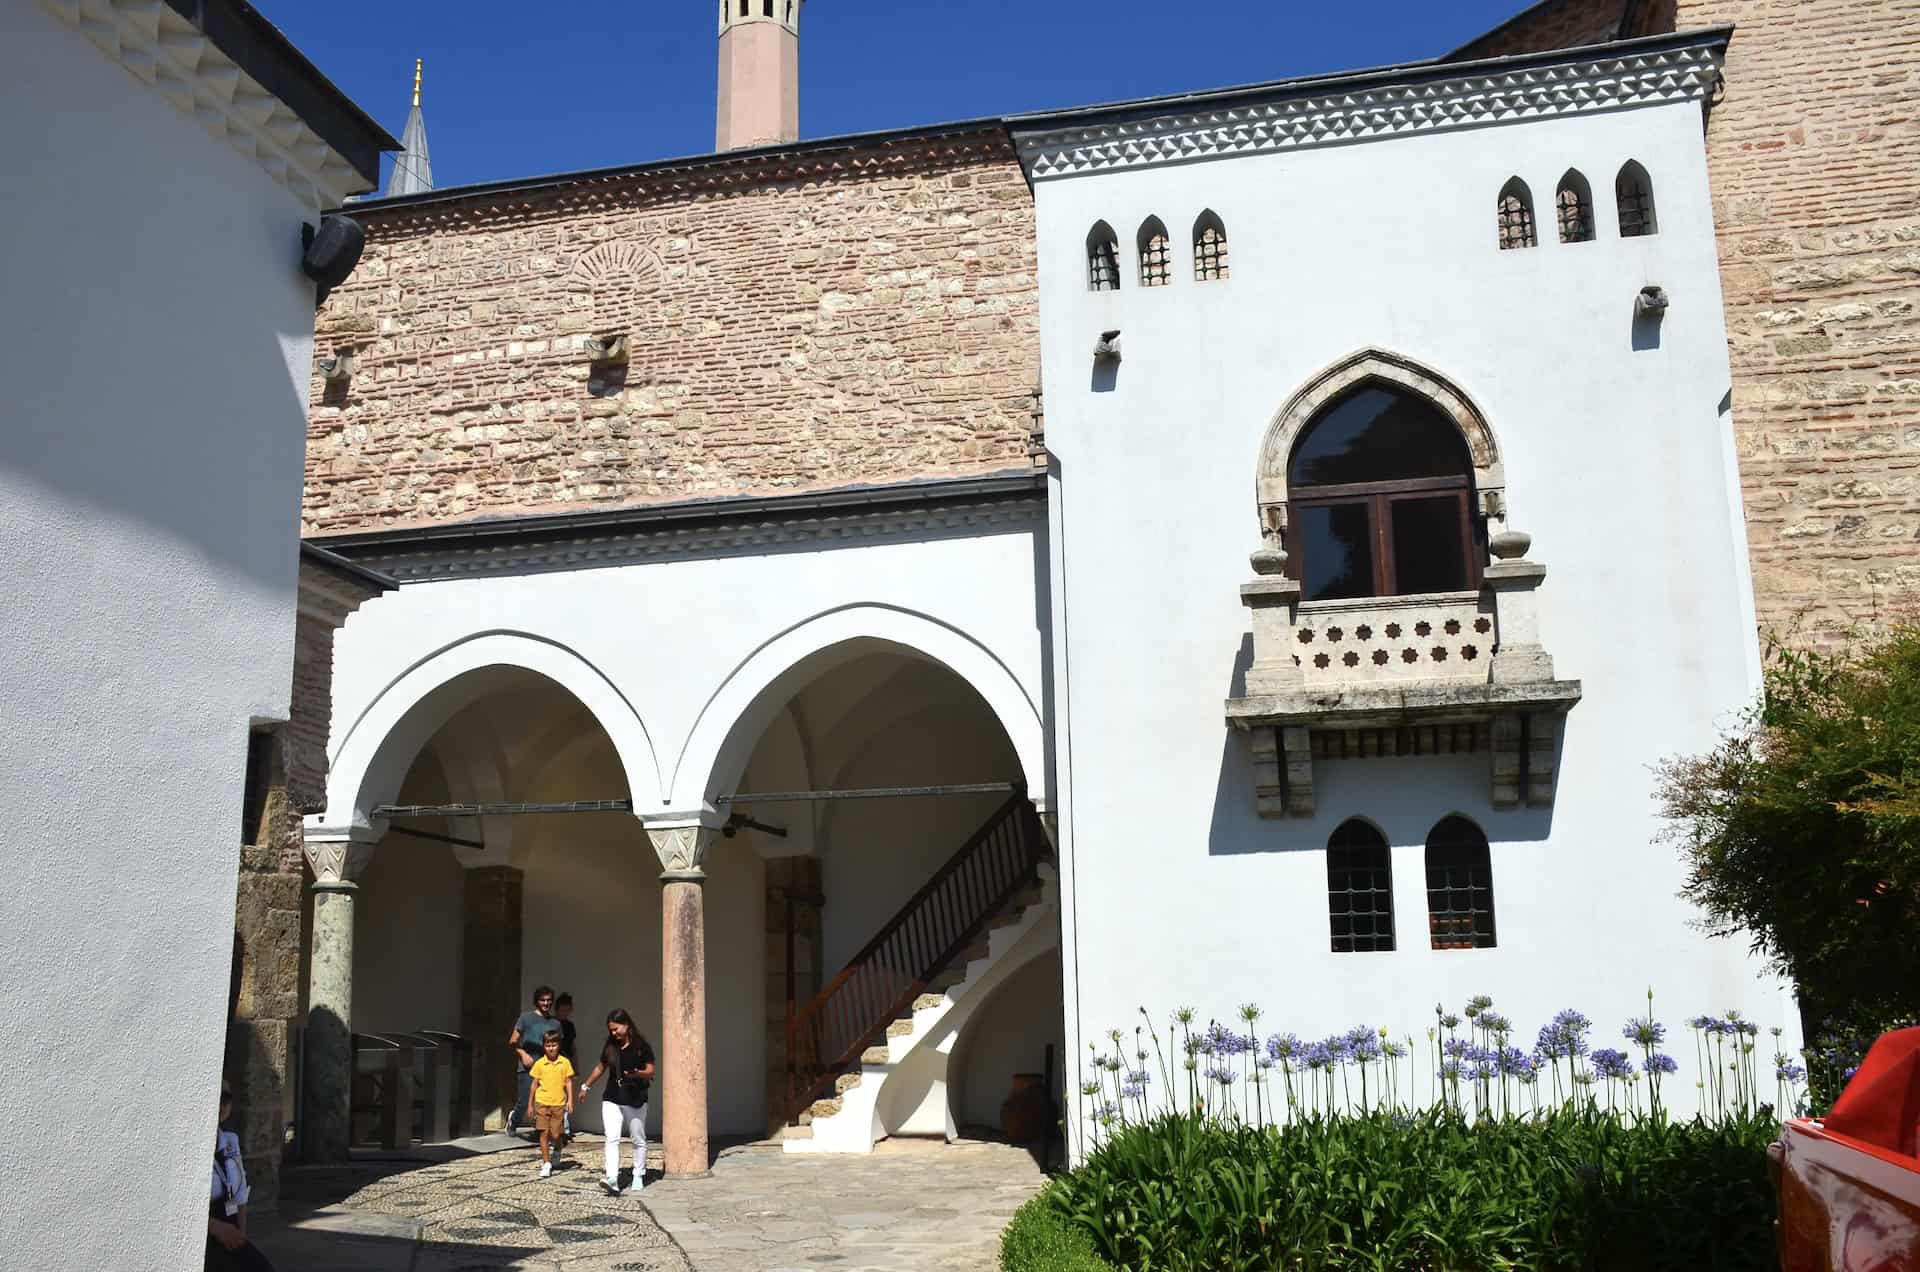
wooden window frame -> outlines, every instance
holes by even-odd
[[[1483,553],[1474,519],[1471,477],[1453,476],[1303,487],[1290,502],[1296,511],[1310,508],[1360,504],[1366,506],[1373,552],[1372,597],[1392,597],[1406,594],[1398,589],[1391,533],[1393,503],[1454,495],[1458,506],[1461,538],[1468,576],[1461,590],[1476,591],[1482,586]],[[1288,572],[1295,581],[1304,583],[1307,551],[1304,535],[1294,537],[1299,549],[1289,553]]]

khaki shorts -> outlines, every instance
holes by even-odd
[[[552,1138],[560,1138],[563,1133],[565,1105],[547,1105],[535,1103],[534,1108],[534,1125],[536,1129]]]

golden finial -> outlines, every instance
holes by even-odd
[[[412,106],[417,108],[420,104],[420,97],[423,59],[416,58],[416,63],[413,89]]]

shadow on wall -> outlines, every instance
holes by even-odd
[[[1553,805],[1498,809],[1486,808],[1491,780],[1491,756],[1484,751],[1466,755],[1314,761],[1316,812],[1312,817],[1262,818],[1257,807],[1250,735],[1221,722],[1221,751],[1208,831],[1208,856],[1324,850],[1329,832],[1349,817],[1359,815],[1378,821],[1397,811],[1409,814],[1404,820],[1430,824],[1451,813],[1467,811],[1492,842],[1544,842],[1551,833]],[[1244,636],[1231,667],[1227,697],[1242,697],[1252,657],[1252,636]],[[1555,743],[1554,770],[1561,786],[1567,731],[1577,716],[1564,716]],[[1356,784],[1367,793],[1365,807],[1349,807]]]

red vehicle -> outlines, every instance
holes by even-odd
[[[1795,1119],[1784,1126],[1780,1140],[1770,1146],[1769,1157],[1779,1196],[1778,1230],[1782,1272],[1920,1272],[1920,1027],[1892,1032],[1878,1039],[1826,1119]]]

